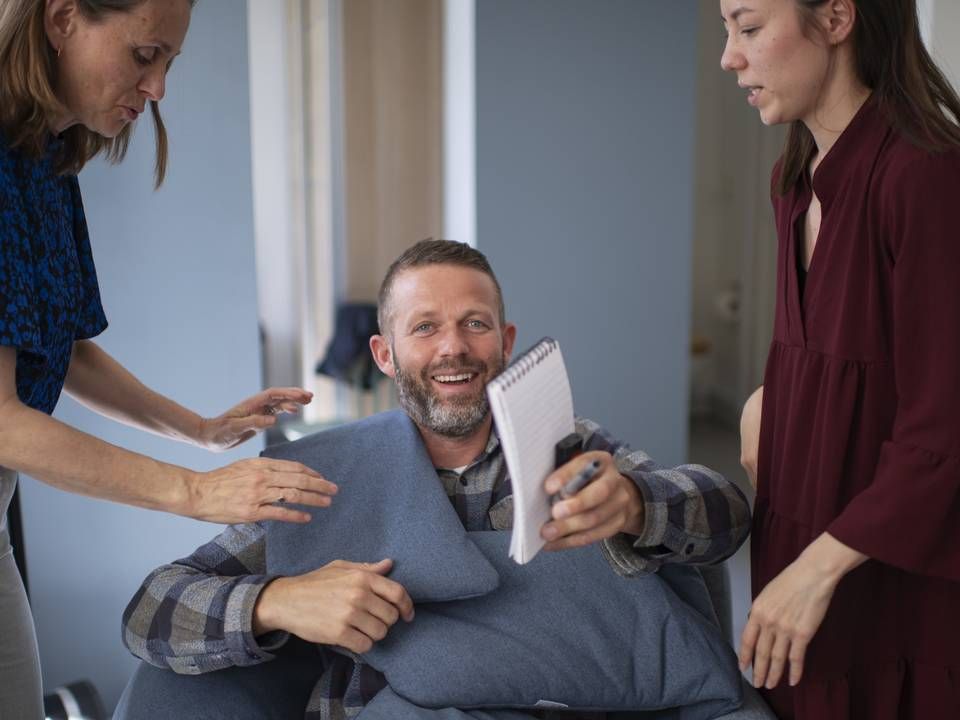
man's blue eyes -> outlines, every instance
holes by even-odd
[[[467,322],[467,326],[476,329],[487,329],[488,327],[484,322],[477,320],[472,320]],[[414,332],[424,332],[433,329],[433,325],[429,323],[424,323],[414,327]]]

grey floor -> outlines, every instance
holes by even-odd
[[[754,492],[739,462],[739,431],[711,420],[693,420],[690,426],[688,458],[690,462],[704,465],[722,474],[728,479],[734,481],[746,495],[752,507]],[[750,538],[728,562],[731,575],[733,625],[735,645],[737,646],[750,608]]]

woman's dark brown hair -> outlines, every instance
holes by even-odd
[[[56,54],[48,42],[44,27],[44,15],[46,4],[44,0],[0,0],[0,131],[9,147],[19,148],[36,157],[44,152],[50,136],[49,119],[64,110],[55,94]],[[78,173],[89,160],[102,153],[112,163],[118,163],[125,157],[133,130],[129,124],[114,138],[106,138],[78,124],[62,132],[63,147],[57,158],[56,170],[61,173]],[[145,0],[77,0],[78,9],[89,20],[97,22],[109,13],[130,11]],[[166,132],[156,101],[150,103],[155,130],[156,147],[155,186],[160,187],[167,170],[168,145]]]
[[[931,152],[938,152],[960,147],[960,98],[926,50],[920,33],[916,0],[855,0],[857,14],[853,32],[855,67],[859,80],[872,91],[873,99],[895,127],[912,143]],[[793,121],[788,133],[776,192],[783,194],[791,190],[809,165],[817,150],[813,136],[802,121]],[[829,0],[795,0],[806,26],[812,28],[815,11]]]

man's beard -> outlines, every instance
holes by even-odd
[[[417,375],[404,372],[397,361],[397,356],[394,349],[395,382],[397,386],[400,405],[417,424],[441,436],[456,438],[469,436],[483,424],[489,412],[489,404],[485,390],[486,382],[503,370],[505,363],[502,358],[494,359],[494,373],[489,373],[490,366],[482,361],[450,361],[425,368]],[[453,374],[464,372],[475,372],[482,381],[477,395],[450,399],[443,401],[431,385],[431,377],[442,372]]]

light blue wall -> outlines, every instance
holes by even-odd
[[[615,434],[670,464],[683,460],[686,450],[693,192],[697,3],[691,0],[480,0],[476,5],[477,157],[477,245],[488,255],[503,285],[508,314],[520,327],[518,350],[548,334],[559,340],[569,369],[578,412],[602,422]]]
[[[162,104],[171,144],[169,180],[160,192],[152,192],[153,135],[148,118],[142,120],[126,161],[117,168],[94,162],[80,176],[104,304],[111,325],[99,342],[147,384],[205,415],[217,414],[260,388],[250,168],[246,4],[235,0],[203,0],[197,4],[183,52],[169,76],[167,97]],[[121,612],[147,572],[157,565],[185,555],[217,533],[219,526],[70,495],[23,477],[26,542],[31,589],[47,689],[81,678],[93,679],[111,708],[135,662],[120,643]],[[261,447],[256,440],[231,453],[215,455],[122,427],[96,416],[64,397],[56,414],[60,419],[117,445],[202,471],[257,453]]]

